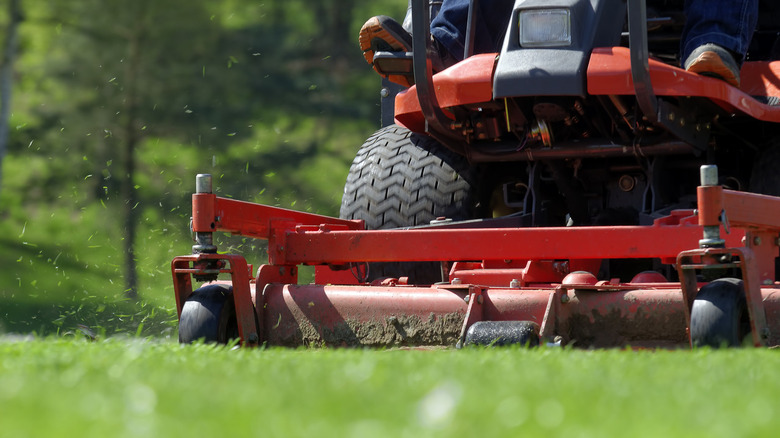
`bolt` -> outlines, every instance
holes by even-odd
[[[570,300],[569,296],[565,293],[561,295],[561,303],[568,303]]]
[[[760,246],[762,242],[760,236],[755,236],[753,239],[753,244],[756,246]]]
[[[768,327],[764,327],[761,331],[761,333],[760,335],[762,339],[768,339],[770,335],[770,331]]]
[[[249,333],[248,340],[247,338],[248,343],[255,344],[259,342],[259,337],[257,333],[251,333],[250,335]]]
[[[515,279],[511,279],[509,287],[512,288],[518,288],[520,287],[520,283],[519,280]]]
[[[674,121],[675,119],[675,114],[673,113],[669,113],[667,118],[668,118],[669,121]]]
[[[462,280],[459,278],[453,278],[451,282],[452,285],[458,285],[462,284]]]
[[[470,297],[471,296],[467,295],[464,298],[464,300],[467,304],[470,300]]]
[[[483,297],[482,295],[478,295],[477,298],[477,302],[478,304],[482,304],[483,302]]]
[[[380,95],[382,98],[386,98],[389,97],[390,93],[388,89],[386,88],[382,88],[380,91]]]

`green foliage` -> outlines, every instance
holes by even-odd
[[[143,333],[166,332],[174,310],[170,260],[176,255],[190,253],[190,198],[196,173],[213,173],[219,195],[333,215],[337,214],[347,169],[359,145],[378,126],[378,78],[365,63],[356,43],[358,30],[367,17],[380,13],[402,17],[406,2],[384,0],[371,3],[297,0],[257,3],[236,1],[146,0],[22,0],[25,20],[20,27],[20,50],[16,70],[9,153],[3,164],[5,177],[0,196],[0,332],[66,333],[83,323],[107,333],[134,332],[146,314],[155,313],[154,323],[144,323]],[[142,302],[124,301],[124,219],[126,199],[121,189],[125,180],[122,147],[132,137],[136,143],[132,210],[139,220],[135,250]],[[218,236],[221,248],[245,254],[255,265],[264,259],[262,242]],[[0,30],[8,17],[0,14]],[[136,316],[121,319],[111,314]]]
[[[232,350],[222,347],[114,339],[104,342],[86,342],[78,332],[74,340],[0,342],[0,437],[39,436],[302,436],[345,437],[559,436],[702,437],[775,436],[780,420],[774,414],[780,383],[774,377],[780,358],[774,350],[738,350],[679,352],[488,349],[421,351],[321,350]]]

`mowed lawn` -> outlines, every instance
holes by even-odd
[[[514,349],[418,350],[267,349],[243,350],[203,345],[181,346],[169,340],[113,339],[95,342],[61,339],[0,341],[0,437],[129,437],[177,436],[196,437],[300,436],[313,437],[490,437],[494,436],[631,437],[706,437],[777,436],[780,425],[780,350],[632,351],[628,350],[586,351],[545,348],[532,350]]]

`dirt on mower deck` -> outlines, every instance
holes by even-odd
[[[426,320],[416,315],[387,316],[384,320],[360,321],[348,319],[341,321],[330,327],[312,321],[302,315],[296,315],[295,322],[274,327],[270,327],[267,333],[271,344],[292,347],[302,346],[365,347],[433,346],[439,345],[446,346],[453,346],[458,340],[463,322],[464,314],[456,313],[437,315],[431,312]]]

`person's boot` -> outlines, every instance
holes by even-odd
[[[714,77],[722,80],[738,88],[740,84],[740,68],[733,55],[727,50],[715,44],[705,44],[697,47],[685,61],[684,66],[685,70],[706,76]]]
[[[381,15],[379,16],[371,17],[362,27],[359,34],[359,45],[367,62],[374,67],[375,71],[392,82],[408,87],[413,84],[409,77],[401,75],[386,75],[379,71],[374,65],[374,53],[379,51],[398,52],[408,52],[412,51],[412,36],[400,24],[390,17]]]

